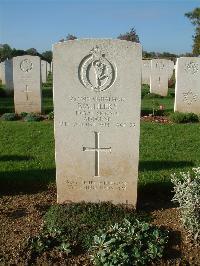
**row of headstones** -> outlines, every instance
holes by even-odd
[[[177,59],[175,67],[173,61],[164,59],[142,60],[142,83],[150,85],[150,92],[163,96],[167,96],[168,92],[168,82],[173,75],[175,68],[175,78],[176,82],[175,89],[175,97],[174,110],[181,112],[192,112],[200,115],[200,101],[199,97],[200,85],[200,57],[183,57]]]
[[[91,40],[70,41],[56,44],[53,49],[54,73],[53,77],[54,83],[53,89],[54,99],[54,123],[56,158],[57,199],[59,203],[83,201],[89,202],[110,201],[117,203],[136,205],[139,152],[140,122],[141,94],[141,79],[142,49],[140,44],[117,40]],[[176,66],[176,108],[200,113],[200,58],[178,58]],[[152,60],[152,69],[156,69],[156,61]],[[154,71],[160,73],[164,70],[160,67]],[[170,74],[166,71],[165,75],[168,82]]]
[[[167,96],[168,92],[168,81],[172,78],[174,71],[174,62],[170,60],[164,59],[154,59],[150,60],[142,60],[142,84],[146,84],[150,85],[150,92],[153,93],[163,96]]]
[[[57,198],[59,203],[84,201],[88,202],[110,201],[117,203],[136,205],[139,152],[140,120],[141,96],[142,48],[140,44],[119,40],[101,40],[85,39],[64,42],[55,44],[53,50],[53,59],[54,65],[53,76],[55,149],[56,153],[56,168]],[[37,101],[41,101],[40,58],[32,55],[13,58],[14,90],[15,105],[22,105],[16,108],[18,112],[24,112],[23,106],[32,103],[33,107],[37,106]],[[185,107],[184,112],[189,107],[196,106],[196,112],[200,114],[200,58],[178,58],[176,66],[176,108]],[[34,108],[36,112],[41,110]]]
[[[15,111],[16,113],[29,112],[42,113],[41,86],[41,82],[46,83],[48,75],[52,70],[52,64],[50,64],[46,61],[42,60],[37,56],[23,55],[25,56],[19,56],[9,60],[3,61],[5,62],[0,63],[0,78],[3,84],[5,84],[6,93],[9,94],[14,91],[14,97]]]

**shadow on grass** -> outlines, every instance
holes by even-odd
[[[154,161],[140,161],[139,166],[139,171],[146,171],[150,170],[150,171],[170,169],[178,168],[182,168],[194,166],[194,163],[190,161],[169,161],[171,160],[164,161],[160,160],[156,160]]]
[[[0,162],[11,161],[27,161],[32,159],[34,158],[30,156],[26,156],[12,155],[2,155],[4,156],[0,156]]]
[[[0,172],[0,195],[8,195],[29,194],[34,194],[48,189],[48,185],[52,182],[55,181],[55,169],[47,169],[43,170],[37,169],[33,169],[31,170],[27,170],[7,172]]]
[[[165,181],[167,182],[163,182],[149,183],[145,185],[139,185],[138,188],[138,196],[137,205],[138,209],[145,211],[150,211],[162,209],[166,209],[170,208],[175,205],[171,202],[171,200],[173,196],[173,186],[171,182],[169,181]]]

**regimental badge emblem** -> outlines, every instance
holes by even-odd
[[[31,71],[33,67],[33,63],[28,59],[24,59],[20,64],[20,68],[23,72],[27,72]]]
[[[192,103],[197,101],[198,95],[197,94],[193,94],[192,90],[191,89],[187,92],[183,93],[184,101],[186,103],[189,105],[193,104]]]
[[[78,75],[79,75],[79,79],[83,86],[88,89],[93,91],[98,92],[104,91],[110,88],[114,83],[116,79],[117,75],[117,69],[115,64],[111,62],[111,61],[107,55],[97,46],[91,50],[89,54],[85,57],[84,57],[79,66]]]
[[[198,72],[199,68],[199,67],[198,63],[192,62],[191,62],[185,65],[185,71],[189,73],[190,74],[196,74]]]

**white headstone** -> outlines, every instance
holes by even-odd
[[[140,44],[126,41],[112,40],[84,39],[86,40],[76,40],[55,44],[53,50],[53,56],[54,68],[53,72],[54,90],[55,134],[56,163],[57,197],[58,203],[84,201],[89,202],[110,201],[114,203],[136,204],[139,151],[141,76],[142,50]]]
[[[5,84],[5,62],[6,61],[0,63],[0,77],[2,84]]]
[[[162,59],[152,59],[151,62],[151,67],[150,86],[150,92],[153,93],[163,96],[167,96],[168,90],[168,79],[169,75],[168,66],[169,65],[168,62],[170,60]]]
[[[168,60],[168,79],[170,80],[172,77],[174,73],[174,62],[170,60]]]
[[[13,83],[13,63],[12,59],[9,59],[5,60],[6,61],[0,63],[0,78],[2,82],[2,84],[4,84],[5,85],[6,93],[9,94],[14,90]]]
[[[47,79],[47,62],[45,60],[41,60],[41,72],[42,82],[45,83],[46,83]]]
[[[28,55],[18,56],[13,58],[13,66],[14,88],[14,94],[15,112],[18,113],[25,112],[30,113],[32,112],[37,113],[41,113],[41,70],[40,57]]]
[[[150,81],[151,65],[151,60],[142,60],[142,84],[145,84],[150,85]]]
[[[13,61],[11,58],[10,60],[6,60],[5,63],[5,81],[6,91],[8,94],[12,92],[13,92],[14,88],[13,79]]]
[[[49,63],[47,61],[47,77],[50,71],[51,73],[51,68]]]
[[[184,57],[177,59],[176,68],[176,76],[175,97],[175,111],[184,112],[190,112],[198,114],[200,114],[200,58],[196,57]]]

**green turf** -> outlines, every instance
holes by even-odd
[[[37,192],[38,190],[45,189],[48,183],[55,179],[54,147],[53,128],[53,122],[5,122],[1,121],[0,124],[0,190],[4,193],[16,193]]]
[[[42,96],[43,94],[42,101],[42,112],[46,114],[47,114],[52,111],[53,111],[53,101],[52,94],[53,96],[52,87],[42,87]],[[0,114],[11,112],[14,112],[14,100],[13,96],[8,97],[8,96],[6,97],[0,97]]]
[[[0,121],[0,188],[3,193],[24,193],[37,191],[41,189],[45,189],[48,183],[55,180],[54,144],[53,131],[53,122],[35,122],[31,123],[18,121],[12,122],[4,122]],[[159,194],[160,197],[165,196],[171,189],[169,181],[170,175],[175,172],[184,171],[200,164],[200,141],[199,137],[200,127],[200,123],[192,124],[160,124],[144,122],[141,125],[140,154],[139,177],[140,196],[148,194],[154,196]]]
[[[163,105],[166,113],[173,112],[174,99],[170,94],[170,93],[174,93],[174,89],[169,89],[169,96],[164,98],[150,98],[144,97],[142,100],[141,110],[142,114],[148,114],[153,112],[153,108],[156,106]],[[53,93],[52,91],[52,87],[50,87],[51,83],[46,83],[42,88],[42,112],[46,114],[47,114],[52,111],[53,111],[53,101],[52,97]],[[0,97],[0,114],[2,114],[8,112],[14,112],[14,101],[13,97]],[[143,85],[143,90],[149,91],[149,86],[145,85]]]

